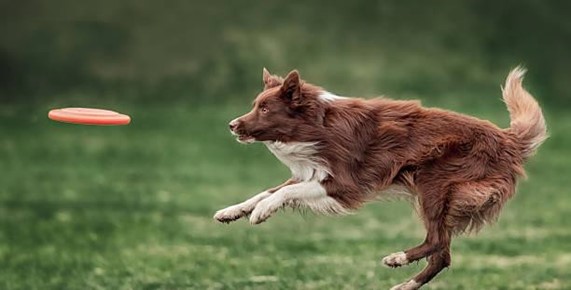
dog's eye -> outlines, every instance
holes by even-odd
[[[269,112],[269,109],[268,108],[264,106],[265,107],[261,107],[261,112],[265,114]]]

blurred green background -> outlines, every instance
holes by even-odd
[[[425,262],[395,270],[380,267],[379,260],[384,255],[413,246],[424,239],[422,226],[405,202],[372,203],[352,216],[333,218],[287,212],[279,213],[268,222],[255,227],[242,220],[230,225],[219,225],[210,218],[217,209],[240,201],[288,178],[288,171],[261,145],[244,146],[236,143],[227,131],[227,122],[247,110],[261,87],[261,67],[281,75],[297,67],[303,78],[341,95],[373,96],[382,94],[399,99],[418,98],[427,106],[438,106],[488,119],[505,128],[508,124],[508,114],[500,98],[500,86],[510,68],[522,63],[530,70],[525,84],[543,106],[551,137],[527,166],[530,179],[521,183],[518,196],[507,205],[499,222],[477,236],[460,238],[454,241],[452,267],[433,281],[428,289],[571,289],[571,196],[568,179],[571,156],[570,74],[571,60],[571,1],[488,1],[130,1],[0,1],[0,263],[0,289],[386,289],[419,271]],[[131,125],[122,127],[92,127],[57,123],[47,120],[48,109],[66,106],[91,106],[119,110],[134,117]]]

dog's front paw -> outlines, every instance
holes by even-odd
[[[246,215],[246,213],[242,208],[240,205],[234,205],[220,210],[216,212],[213,218],[218,221],[224,223],[229,223],[238,219]]]
[[[279,201],[273,198],[268,198],[258,203],[252,212],[250,216],[250,223],[254,225],[259,224],[263,222],[268,219],[271,215],[279,209],[283,205]]]
[[[387,256],[382,259],[382,263],[387,266],[390,267],[394,268],[402,266],[407,265],[409,262],[407,258],[406,253],[402,252],[396,252],[398,253],[393,253]]]
[[[422,285],[414,280],[410,280],[408,281],[394,286],[389,290],[414,290],[419,289]]]

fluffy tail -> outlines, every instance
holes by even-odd
[[[523,157],[527,158],[533,155],[546,138],[548,138],[546,124],[541,109],[537,102],[530,93],[525,90],[522,85],[522,81],[526,70],[521,67],[517,67],[509,73],[504,87],[502,87],[503,98],[510,114],[510,127],[508,130],[516,136],[520,143]]]

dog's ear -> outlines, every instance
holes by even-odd
[[[279,77],[270,74],[270,72],[265,68],[263,68],[263,76],[264,90],[266,90],[270,88],[276,87],[281,84],[280,79]]]
[[[289,102],[293,105],[300,105],[302,101],[301,90],[301,80],[299,74],[297,70],[293,70],[286,76],[283,82],[281,89],[282,98]]]

